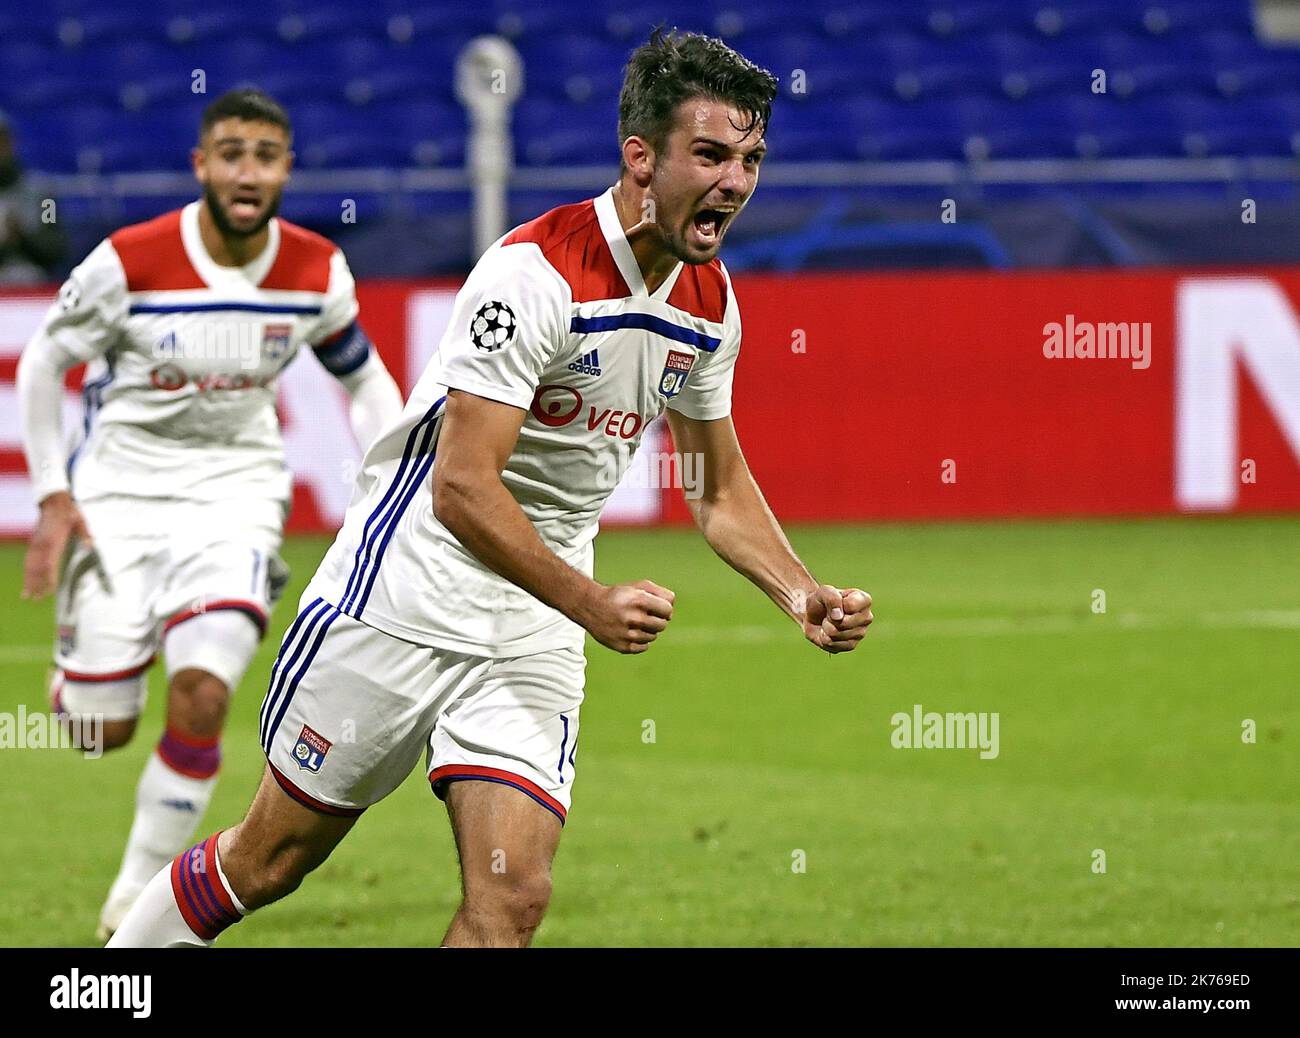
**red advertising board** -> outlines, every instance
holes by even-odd
[[[1234,275],[1173,272],[878,274],[737,277],[745,334],[736,378],[735,421],[750,464],[778,516],[793,520],[1151,514],[1178,511],[1252,511],[1300,509],[1300,271],[1290,269]],[[1092,352],[1118,353],[1119,325],[1133,325],[1150,346],[1146,357],[1045,356],[1054,325],[1083,347],[1092,328]]]
[[[972,273],[739,275],[735,278],[745,333],[735,381],[734,418],[748,461],[777,515],[785,521],[822,521],[1298,510],[1300,500],[1300,269],[1242,272]],[[282,397],[288,459],[297,476],[293,530],[330,530],[338,523],[349,488],[339,475],[354,457],[342,391],[306,359],[285,375]],[[409,388],[443,333],[455,284],[370,281],[359,286],[363,321],[401,385]],[[23,467],[13,377],[17,356],[52,293],[0,295],[0,532],[21,537],[34,516]],[[615,522],[689,521],[679,490],[620,490],[607,516]],[[656,425],[651,448],[667,445]],[[70,391],[67,415],[74,419],[77,401]]]

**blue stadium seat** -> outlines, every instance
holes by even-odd
[[[779,81],[781,97],[812,99],[842,97],[858,92],[889,93],[893,88],[893,69],[881,62],[864,60],[861,50],[850,41],[832,40],[806,34],[778,39],[758,40],[746,48],[746,56],[775,75]],[[802,70],[803,76],[796,78],[795,70]]]
[[[1226,97],[1247,97],[1286,94],[1300,97],[1300,49],[1288,48],[1224,57],[1205,71],[1213,76],[1216,89]]]
[[[712,31],[712,22],[709,11],[701,3],[690,0],[668,0],[664,3],[642,2],[614,6],[599,19],[599,27],[609,39],[625,47],[625,54],[648,38],[652,28],[661,24],[668,28],[698,31]]]
[[[480,32],[505,32],[525,59],[525,94],[514,119],[518,160],[531,165],[612,161],[617,96],[626,57],[656,22],[724,34],[780,78],[781,94],[770,133],[774,154],[847,160],[1084,156],[1293,155],[1293,109],[1300,94],[1300,48],[1264,46],[1256,39],[1249,0],[810,0],[794,5],[770,0],[635,0],[630,6],[581,0],[450,0],[438,4],[391,0],[359,5],[349,0],[161,0],[105,4],[88,0],[51,0],[36,9],[10,4],[0,14],[0,102],[23,131],[27,164],[52,170],[145,168],[166,158],[191,131],[205,102],[239,83],[256,83],[283,100],[296,124],[304,165],[450,165],[464,160],[465,117],[454,96],[454,63],[464,43]],[[1091,94],[1092,71],[1107,71],[1107,94]],[[200,68],[207,78],[205,94],[191,93],[191,73]]]
[[[603,101],[616,102],[622,78],[622,69],[631,48],[599,36],[570,32],[556,34],[548,33],[525,36],[516,41],[525,65],[524,78],[528,95],[558,102],[570,101],[576,105]]]
[[[0,44],[33,44],[48,48],[58,45],[58,30],[57,21],[51,17],[47,9],[33,5],[9,4],[0,10]]]
[[[777,163],[815,161],[854,161],[862,158],[860,151],[860,126],[845,118],[842,103],[832,97],[823,98],[814,92],[805,103],[785,103],[774,115],[766,136],[770,149],[770,159]]]
[[[527,99],[516,108],[514,122],[516,161],[522,165],[562,165],[617,161],[617,135],[613,118],[608,111],[589,111],[585,108],[539,99]]]
[[[143,41],[165,43],[167,39],[165,25],[155,11],[144,5],[124,4],[89,7],[74,17],[81,34],[79,46],[85,48],[114,46]]]

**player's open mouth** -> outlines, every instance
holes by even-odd
[[[240,219],[254,218],[260,214],[262,206],[260,200],[253,196],[237,196],[231,200],[230,212],[233,217]]]
[[[723,209],[705,208],[696,213],[692,223],[697,237],[707,246],[714,245],[719,241],[728,222],[736,211],[731,209]]]

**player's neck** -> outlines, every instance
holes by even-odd
[[[210,258],[219,266],[240,267],[247,265],[257,258],[268,245],[270,234],[269,224],[254,235],[246,237],[226,237],[219,229],[205,200],[201,200],[199,208],[199,227],[201,240]]]
[[[659,289],[677,266],[679,261],[662,243],[658,235],[654,233],[653,221],[642,219],[642,201],[646,192],[639,192],[635,186],[628,188],[624,181],[619,181],[613,192],[616,212],[639,268],[648,294],[652,294]]]

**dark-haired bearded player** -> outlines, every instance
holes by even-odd
[[[58,585],[56,668],[50,695],[56,712],[102,720],[103,749],[123,746],[132,738],[146,697],[146,672],[161,648],[167,664],[166,728],[138,783],[134,819],[121,866],[100,915],[100,938],[109,936],[150,878],[191,840],[214,791],[228,698],[253,656],[284,575],[277,554],[291,490],[276,409],[276,379],[304,346],[349,390],[353,431],[362,449],[401,413],[401,394],[359,325],[353,278],[341,251],[324,238],[275,217],[292,160],[289,120],[281,107],[264,93],[240,89],[207,106],[191,161],[203,195],[193,204],[110,235],[73,272],[20,361],[18,384],[28,465],[40,513],[25,562],[24,596],[40,598]],[[83,436],[71,459],[65,450],[62,423],[64,371],[85,361]]]
[[[509,233],[484,254],[459,294],[449,328],[398,422],[369,449],[344,527],[300,601],[300,614],[285,637],[260,718],[268,769],[244,822],[193,847],[153,879],[109,946],[207,945],[245,913],[285,896],[332,851],[364,810],[394,790],[425,752],[432,790],[446,801],[462,867],[463,900],[443,940],[446,945],[525,945],[540,923],[551,892],[550,866],[571,800],[584,672],[584,631],[618,653],[643,653],[672,618],[674,593],[648,580],[608,587],[592,580],[592,541],[609,487],[608,457],[635,444],[647,421],[666,411],[678,450],[702,454],[707,481],[693,515],[713,549],[765,592],[815,646],[833,654],[855,649],[871,621],[869,595],[818,582],[796,557],[749,474],[729,416],[732,373],[741,338],[737,304],[717,253],[727,229],[756,187],[775,80],[716,39],[657,33],[630,58],[619,105],[623,168],[618,185],[594,200],[555,209]]]

